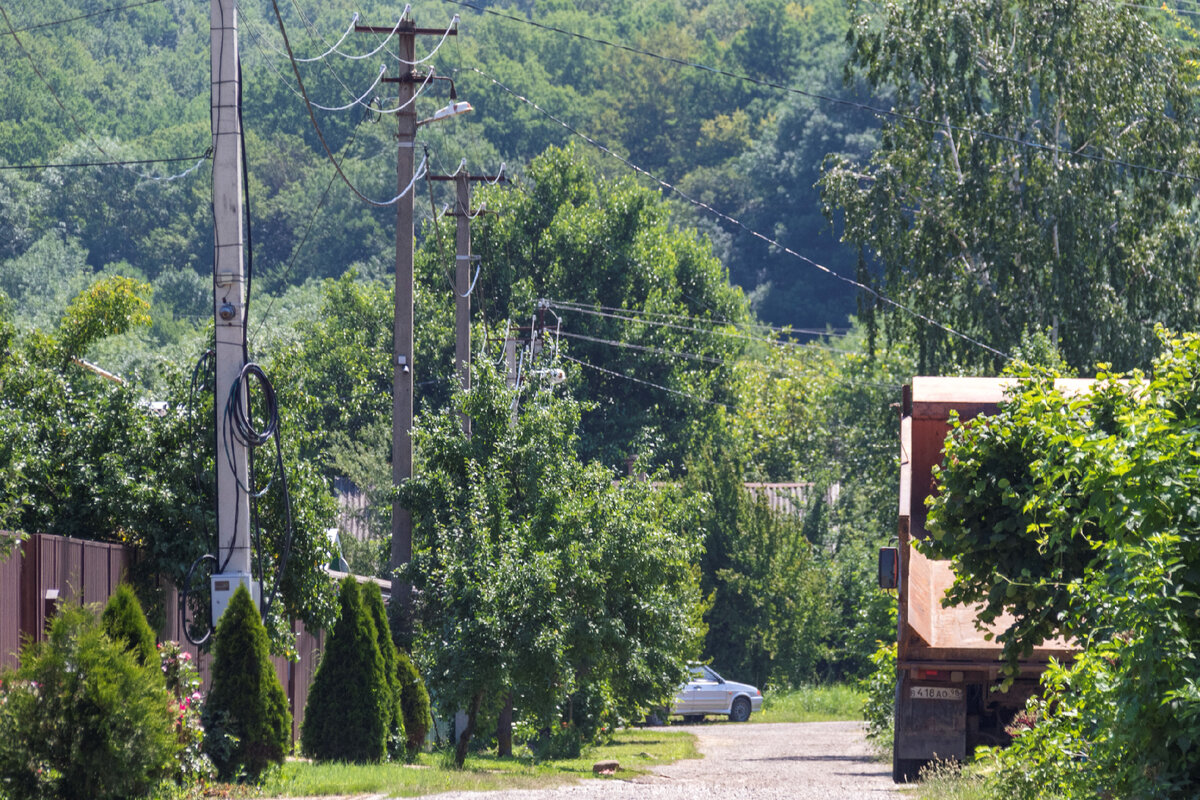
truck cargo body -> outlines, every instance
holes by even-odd
[[[1006,727],[1038,687],[1038,679],[1050,659],[1069,660],[1074,650],[1064,641],[1048,642],[1019,663],[1019,675],[1007,691],[998,691],[1002,676],[1001,644],[987,639],[976,623],[978,607],[965,606],[943,607],[942,599],[955,578],[947,562],[932,560],[913,549],[913,540],[927,538],[925,500],[934,490],[932,467],[941,463],[952,410],[965,420],[997,411],[1008,379],[916,377],[902,395],[898,543],[893,555],[896,567],[883,567],[887,559],[881,554],[881,585],[885,569],[894,569],[898,597],[897,664],[892,775],[897,783],[915,779],[921,767],[934,759],[965,759],[979,745],[1007,744]],[[1091,381],[1065,380],[1057,384],[1063,391],[1076,392]],[[1003,616],[986,630],[1002,632],[1012,620]]]

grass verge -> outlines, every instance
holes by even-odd
[[[904,795],[912,800],[993,800],[993,795],[981,770],[977,765],[960,766],[956,763],[946,762],[936,762],[922,771],[921,781],[903,789]]]
[[[831,684],[818,686],[810,686],[792,690],[770,692],[765,695],[762,712],[751,716],[751,722],[805,722],[861,720],[865,694],[849,684]]]
[[[470,755],[463,770],[454,769],[451,760],[440,754],[423,754],[417,765],[392,764],[362,765],[334,763],[320,764],[289,762],[262,787],[265,797],[371,794],[385,794],[389,796],[415,796],[440,792],[525,788],[547,788],[592,777],[592,765],[599,760],[617,760],[622,768],[612,777],[628,779],[656,765],[699,756],[689,733],[656,728],[619,731],[609,744],[587,748],[581,758],[540,762],[519,758],[501,758],[485,755]]]

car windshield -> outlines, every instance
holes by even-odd
[[[701,681],[722,682],[721,677],[712,669],[704,665],[693,665],[691,668],[691,681]]]

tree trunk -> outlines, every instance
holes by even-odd
[[[506,696],[505,704],[500,713],[497,727],[498,757],[512,757],[513,713],[512,695],[510,691]]]
[[[476,720],[485,694],[481,689],[472,699],[468,713],[466,726],[459,736],[456,746],[455,761],[456,767],[461,769],[464,765],[469,743],[475,728]]]

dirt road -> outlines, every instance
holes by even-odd
[[[698,737],[698,748],[704,757],[655,768],[654,773],[631,781],[589,780],[576,785],[544,790],[445,793],[429,796],[430,800],[621,800],[878,800],[900,798],[891,781],[890,765],[873,759],[867,747],[860,722],[749,724],[721,722],[684,728]]]

